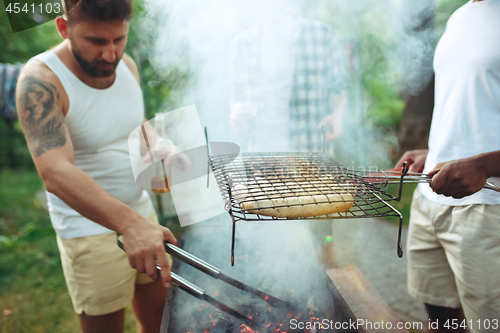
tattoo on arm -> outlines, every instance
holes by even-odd
[[[33,77],[26,76],[19,82],[18,87],[19,91],[18,96],[18,112],[27,141],[29,149],[34,157],[38,157],[48,150],[59,148],[66,144],[66,130],[64,117],[60,109],[59,100],[59,94],[53,84]]]

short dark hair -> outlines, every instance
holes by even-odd
[[[132,0],[63,0],[66,15],[69,23],[77,22],[83,20],[107,21],[114,20],[130,20],[132,13]]]

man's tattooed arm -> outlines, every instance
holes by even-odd
[[[37,157],[49,150],[63,147],[66,143],[66,131],[65,120],[61,110],[59,99],[59,94],[54,85],[49,82],[28,76],[24,76],[18,84],[17,103],[18,113],[28,145],[33,157]]]

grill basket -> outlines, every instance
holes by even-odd
[[[389,204],[390,201],[399,201],[401,197],[403,179],[408,171],[408,165],[404,164],[401,172],[398,198],[393,196],[374,185],[381,185],[380,182],[371,182],[355,171],[345,168],[330,157],[319,153],[253,153],[231,154],[212,156],[207,138],[207,145],[209,160],[209,168],[212,170],[227,210],[232,219],[231,265],[234,265],[235,231],[237,221],[278,221],[312,219],[336,219],[382,217],[393,216],[399,218],[399,228],[397,246],[397,253],[400,258],[404,255],[401,240],[402,224],[402,214]],[[294,208],[302,209],[310,206],[333,203],[351,206],[350,210],[324,215],[312,215],[305,217],[288,217],[268,216],[269,209]],[[252,209],[246,209],[245,204],[251,204]],[[239,189],[243,186],[245,190],[244,195]],[[300,199],[307,197],[313,199],[306,201]]]

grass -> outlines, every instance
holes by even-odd
[[[35,199],[35,193],[43,189],[43,185],[35,170],[2,170],[0,174],[0,333],[29,332],[79,332],[78,318],[74,312],[64,279],[54,232],[50,223],[48,213],[44,211],[40,202]],[[135,319],[131,313],[131,308],[127,308],[126,332],[135,332]]]
[[[34,195],[44,187],[35,170],[5,170],[0,173],[0,333],[29,332],[79,332],[79,321],[74,313],[63,275],[55,236],[48,215]],[[403,187],[403,195],[400,202],[391,202],[403,215],[405,224],[408,223],[411,198],[416,185],[406,183]],[[135,319],[129,306],[126,310],[126,332],[135,332]],[[179,237],[181,232],[177,221],[170,221],[166,224]],[[386,190],[396,196],[398,186],[391,186]],[[391,217],[386,220],[396,223],[397,219]]]

